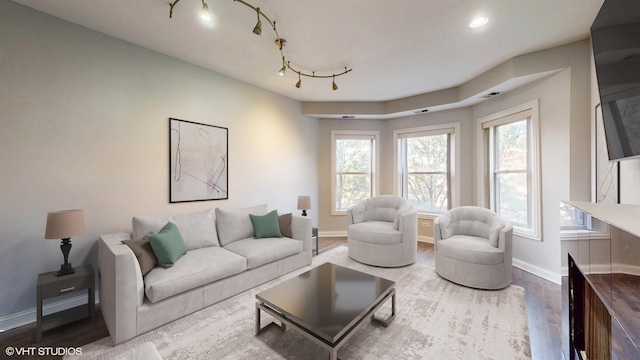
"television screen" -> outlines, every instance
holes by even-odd
[[[640,158],[640,14],[638,0],[605,0],[591,28],[591,34],[597,78],[603,115],[605,134],[610,161],[616,161],[634,158]]]

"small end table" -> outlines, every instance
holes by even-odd
[[[312,227],[312,240],[315,240],[315,247],[316,248],[312,249],[312,256],[314,255],[318,255],[319,253],[318,233],[318,228],[314,227]]]
[[[41,341],[42,331],[46,330],[87,317],[91,317],[92,321],[95,319],[95,288],[94,271],[91,265],[84,265],[75,267],[75,273],[62,276],[57,276],[57,271],[47,273],[39,274],[37,282],[37,317],[36,342]],[[88,303],[69,309],[55,313],[43,316],[43,301],[42,300],[85,289],[88,291]]]

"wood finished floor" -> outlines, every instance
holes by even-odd
[[[513,284],[524,288],[528,319],[532,359],[537,360],[547,360],[562,359],[561,328],[561,286],[542,279],[513,267]],[[98,306],[96,310],[96,319],[93,323],[88,319],[83,320],[44,332],[41,343],[35,344],[35,323],[11,330],[0,334],[0,359],[5,357],[5,348],[9,346],[16,347],[42,347],[46,346],[61,347],[78,347],[108,336],[107,329]],[[434,253],[432,244],[419,243],[417,262],[426,265],[434,267]],[[321,253],[337,246],[346,246],[346,239],[330,239],[322,238],[319,245]],[[60,359],[60,356],[41,357],[33,356],[14,356],[13,359]]]

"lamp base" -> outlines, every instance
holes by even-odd
[[[63,264],[60,269],[57,273],[57,276],[62,276],[72,274],[76,273],[75,272],[75,271],[73,267],[72,268],[70,263],[68,264]]]
[[[302,216],[306,216],[305,217],[307,216],[306,210],[303,210],[302,212]]]
[[[68,261],[68,257],[70,250],[72,246],[69,238],[64,238],[66,239],[62,239],[62,242],[60,247],[64,257],[64,264],[62,264],[60,269],[57,273],[57,276],[62,276],[72,274],[76,272]]]

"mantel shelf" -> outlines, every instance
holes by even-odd
[[[564,203],[572,206],[596,218],[636,236],[640,237],[640,205],[632,204],[619,204],[599,203],[576,201],[564,201]]]

